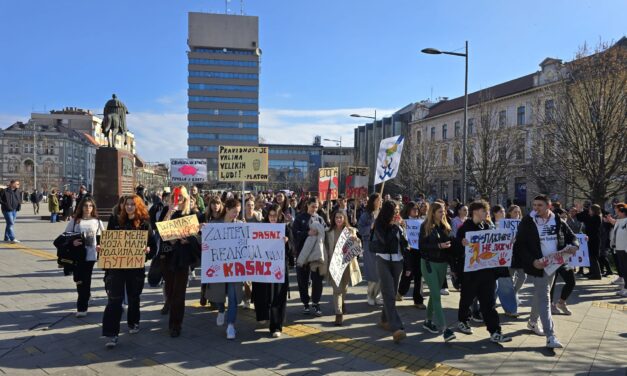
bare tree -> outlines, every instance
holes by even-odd
[[[627,143],[627,37],[612,46],[602,42],[597,45],[593,53],[584,45],[576,55],[576,59],[565,65],[558,83],[549,86],[545,91],[546,100],[543,113],[540,115],[542,127],[534,143],[534,171],[544,171],[538,178],[546,178],[550,175],[571,187],[574,192],[575,197],[588,199],[595,203],[602,205],[610,198],[623,195],[627,192],[627,153],[625,147]]]
[[[400,171],[396,178],[391,181],[392,185],[413,196],[418,193],[427,195],[430,191],[434,183],[440,163],[440,156],[439,149],[435,141],[425,140],[421,129],[414,133],[408,131],[409,126],[404,128],[403,135],[405,139],[401,159]]]
[[[515,148],[510,144],[521,136],[515,127],[507,127],[504,121],[499,121],[498,113],[492,103],[489,92],[482,92],[478,103],[474,110],[479,122],[469,130],[473,129],[473,134],[469,134],[467,153],[467,175],[469,183],[475,188],[477,194],[489,201],[511,176],[515,159]]]

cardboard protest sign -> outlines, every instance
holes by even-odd
[[[239,282],[248,281],[266,283],[283,283],[286,277],[285,262],[285,224],[255,223],[207,223],[202,228],[202,256],[201,261],[202,283],[231,282]]]
[[[518,227],[521,221],[522,220],[516,219],[502,219],[497,222],[497,224],[499,229],[503,229],[511,231],[515,239],[517,233]]]
[[[147,246],[148,236],[148,231],[142,230],[104,230],[101,236],[100,249],[98,261],[98,267],[105,269],[124,269],[143,268],[145,264],[145,250]]]
[[[195,235],[199,232],[200,227],[197,215],[189,215],[187,216],[167,221],[157,222],[156,225],[160,236],[163,241],[166,241],[180,239],[190,236]]]
[[[248,146],[223,146],[219,146],[218,167],[219,181],[224,182],[240,182],[245,181],[250,182],[254,181],[261,182],[268,182],[268,147]]]
[[[345,193],[346,199],[364,199],[368,197],[368,188],[369,168],[365,167],[349,166],[347,172],[345,184]]]
[[[577,237],[580,244],[579,248],[575,254],[575,255],[571,256],[569,262],[568,261],[569,266],[574,267],[589,267],[590,265],[588,246],[587,237],[585,234],[576,234]]]
[[[409,245],[412,249],[419,250],[419,244],[420,228],[424,220],[422,219],[405,219],[406,226],[406,230],[407,238]]]
[[[362,249],[360,246],[358,241],[354,241],[351,239],[352,233],[349,229],[345,228],[344,229],[337,240],[329,265],[329,272],[337,287],[339,286],[343,275],[346,268],[354,258],[358,256],[362,253]]]
[[[511,264],[514,236],[510,231],[499,229],[497,230],[491,230],[467,232],[465,237],[469,243],[465,248],[465,259],[464,272],[470,272],[489,268],[504,267],[509,267]]]
[[[541,260],[548,260],[548,265],[544,269],[547,275],[553,274],[559,267],[567,263],[570,259],[571,255],[567,253],[562,250],[556,252],[543,257]]]
[[[170,177],[172,183],[203,183],[207,182],[207,159],[170,159]]]
[[[318,184],[319,196],[322,201],[331,200],[337,200],[339,192],[338,173],[338,167],[333,167],[331,168],[319,168],[319,182]]]
[[[386,181],[395,178],[400,167],[401,156],[404,140],[403,136],[397,136],[388,138],[381,140],[377,160],[374,183],[375,185]]]

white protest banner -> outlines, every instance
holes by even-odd
[[[404,140],[403,135],[392,137],[381,140],[377,160],[374,183],[375,185],[386,181],[395,178],[400,167],[401,156]]]
[[[406,227],[407,238],[410,248],[417,250],[419,249],[419,244],[420,228],[423,222],[423,219],[405,219]]]
[[[508,230],[499,229],[493,230],[467,232],[465,237],[469,243],[465,248],[465,259],[464,272],[470,272],[489,268],[504,267],[509,267],[511,264],[514,235]]]
[[[172,183],[203,183],[207,182],[207,159],[170,159],[170,175]]]
[[[518,227],[521,221],[522,220],[516,219],[500,219],[497,224],[499,229],[503,229],[511,231],[515,239],[517,233]]]
[[[577,237],[580,244],[579,248],[575,254],[575,255],[571,256],[569,262],[568,261],[569,266],[574,267],[589,267],[590,265],[588,246],[587,237],[585,234],[576,234]]]
[[[544,261],[548,261],[548,265],[544,269],[547,275],[551,275],[561,266],[567,263],[572,255],[563,250],[561,250],[543,257],[541,260]]]
[[[346,267],[349,265],[353,258],[358,256],[362,253],[362,249],[357,241],[351,240],[352,232],[346,228],[343,229],[337,241],[329,265],[329,272],[337,287],[339,286]]]
[[[200,227],[197,215],[189,215],[172,220],[157,222],[156,225],[160,236],[163,241],[175,240],[185,238],[189,236],[196,235],[199,231]]]
[[[233,282],[239,282],[248,281],[266,283],[283,283],[286,277],[285,262],[285,224],[255,223],[207,223],[202,227],[202,256],[201,261],[202,283]]]

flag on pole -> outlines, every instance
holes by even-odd
[[[402,135],[381,140],[380,147],[377,160],[375,178],[374,183],[375,185],[386,181],[395,178],[400,167],[401,156],[404,140]]]

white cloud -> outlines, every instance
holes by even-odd
[[[315,136],[319,134],[323,138],[338,139],[342,136],[342,144],[349,147],[353,145],[354,127],[373,121],[371,119],[361,118],[351,118],[350,114],[358,114],[366,116],[373,116],[375,108],[341,108],[339,109],[309,110],[273,109],[262,109],[260,117],[260,137],[264,138],[267,143],[288,144],[312,144]],[[396,109],[376,109],[378,118],[391,115]]]
[[[165,113],[137,112],[127,115],[128,129],[135,134],[137,149],[137,153],[146,161],[154,161],[167,162],[170,158],[187,157],[187,113]]]

